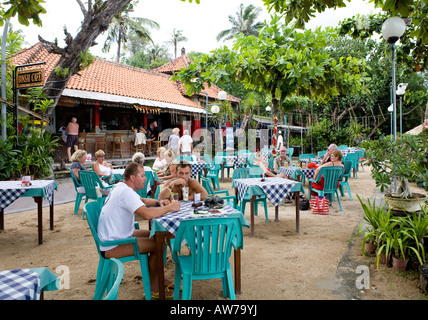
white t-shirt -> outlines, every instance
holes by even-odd
[[[179,140],[179,145],[181,145],[181,152],[191,152],[191,145],[193,142],[193,140],[190,135],[183,135]]]
[[[283,145],[283,139],[282,135],[278,135],[278,137],[276,149],[279,150]]]
[[[119,182],[112,190],[107,198],[100,214],[98,226],[98,235],[101,241],[107,241],[131,238],[134,232],[135,212],[138,208],[145,205],[141,200],[138,194],[124,182]],[[109,247],[100,247],[100,250],[105,251],[109,250],[115,247],[114,245]]]

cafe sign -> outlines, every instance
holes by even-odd
[[[25,88],[43,86],[44,84],[44,69],[40,68],[39,69],[17,70],[16,73],[16,88]]]

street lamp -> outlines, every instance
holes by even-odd
[[[396,139],[396,95],[395,88],[396,90],[395,67],[395,43],[405,31],[405,24],[404,20],[398,17],[391,17],[385,21],[382,25],[382,34],[384,39],[390,44],[392,55],[392,87],[393,91],[392,95],[393,103],[393,135],[395,141]]]
[[[271,131],[270,129],[271,133],[271,138],[274,138],[272,137],[273,135],[273,125],[272,112],[271,114]],[[268,105],[265,109],[268,113],[272,110],[270,106]]]
[[[400,83],[398,86],[396,93],[400,98],[400,138],[402,135],[402,97],[405,93],[405,91],[407,87],[408,84],[406,83]]]
[[[391,137],[393,134],[393,120],[392,115],[394,108],[393,109],[393,104],[391,104],[388,108],[387,110],[390,112],[391,126],[390,125],[391,131]]]
[[[205,140],[205,144],[207,143],[208,131],[208,117],[209,119],[208,107],[211,106],[211,113],[213,114],[217,114],[219,111],[220,110],[218,105],[214,104],[209,104],[208,101],[208,93],[204,92],[200,92],[206,95],[206,104],[205,108],[206,116],[205,125],[206,131]],[[226,100],[227,96],[227,93],[224,91],[220,91],[217,96],[218,100],[222,101]]]

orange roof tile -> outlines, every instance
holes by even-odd
[[[134,67],[109,61],[101,58],[95,58],[94,62],[86,69],[72,76],[67,84],[66,88],[85,91],[102,93],[134,98],[163,102],[201,109],[204,109],[195,102],[183,95],[175,82],[170,81],[170,76],[165,74]],[[57,63],[59,59],[59,55],[49,53],[41,42],[29,48],[21,51],[12,57],[12,64],[17,65],[39,62],[46,62],[45,67],[45,77],[46,79]]]

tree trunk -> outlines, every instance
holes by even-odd
[[[66,28],[64,31],[66,35],[66,42],[67,46],[63,49],[54,44],[43,39],[39,36],[39,40],[46,45],[49,52],[62,55],[56,67],[61,71],[68,70],[69,73],[60,75],[54,70],[49,76],[43,89],[44,93],[54,100],[54,107],[57,103],[71,76],[79,71],[80,63],[80,54],[85,52],[92,46],[96,44],[95,40],[102,32],[106,31],[113,18],[127,6],[133,0],[111,0],[102,2],[98,4],[91,5],[92,1],[89,2],[87,11],[81,1],[77,0],[84,15],[84,19],[80,31],[74,39],[67,33]],[[49,115],[52,111],[53,107],[48,112]]]

